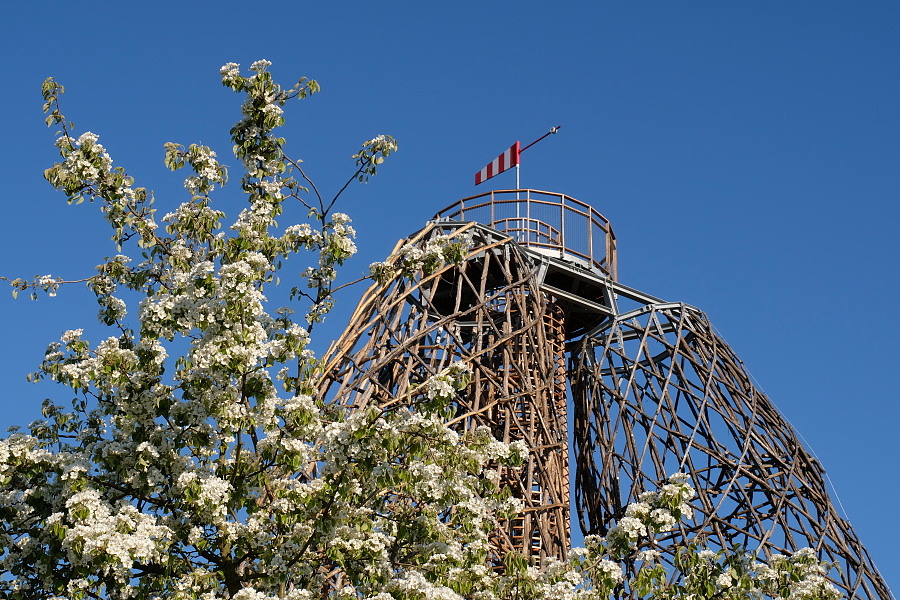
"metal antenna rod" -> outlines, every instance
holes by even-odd
[[[559,126],[552,127],[549,131],[539,138],[524,147],[520,149],[519,153],[523,152],[532,146],[541,141],[547,137],[552,134],[556,134],[561,127],[561,125]]]

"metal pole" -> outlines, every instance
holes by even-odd
[[[516,163],[516,168],[516,224],[518,231],[517,236],[517,241],[521,242],[521,230],[522,226],[520,218],[520,206],[518,201],[520,198],[520,164]]]
[[[522,225],[520,220],[520,216],[518,200],[520,199],[520,165],[518,162],[516,165],[516,218],[519,229],[522,229]],[[550,130],[542,136],[527,145],[519,150],[519,154],[541,141],[552,134],[556,134],[561,127],[561,126],[550,127]],[[519,236],[521,242],[521,232]]]
[[[565,251],[567,247],[566,239],[565,214],[565,196],[560,193],[560,215],[561,219],[560,226],[560,235],[561,239],[560,256],[561,260],[565,258]]]

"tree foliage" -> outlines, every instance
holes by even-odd
[[[835,597],[821,566],[808,550],[760,564],[739,550],[714,552],[693,544],[680,550],[674,567],[661,564],[654,542],[690,512],[691,489],[678,474],[634,505],[606,537],[590,537],[565,560],[533,565],[520,555],[495,556],[490,533],[522,507],[497,484],[493,468],[521,463],[527,450],[523,443],[501,444],[484,429],[462,437],[445,425],[456,395],[466,393],[470,368],[458,362],[411,392],[404,409],[348,409],[315,395],[319,364],[308,347],[311,330],[331,308],[340,266],[357,251],[349,216],[333,210],[342,192],[354,181],[366,181],[398,146],[393,138],[382,135],[366,141],[354,155],[350,176],[334,196],[324,196],[278,136],[287,102],[319,92],[318,83],[304,78],[286,90],[273,81],[267,61],[256,61],[246,77],[234,62],[221,67],[222,84],[244,97],[239,122],[230,129],[246,207],[231,221],[212,201],[230,177],[212,149],[201,145],[165,144],[164,163],[172,170],[187,169],[187,200],[157,221],[152,194],[113,162],[95,133],[76,133],[59,108],[63,87],[50,78],[42,86],[48,125],[59,127],[59,161],[43,173],[71,204],[91,201],[110,225],[116,252],[84,280],[97,298],[100,320],[112,334],[96,343],[85,339],[82,329],[69,330],[51,345],[33,379],[49,378],[76,392],[71,407],[45,401],[42,418],[0,442],[0,598],[256,598],[501,599],[645,597],[660,598]],[[404,277],[462,258],[468,239],[447,239],[425,253],[408,248],[371,268],[374,280]],[[312,263],[290,294],[292,307],[275,308],[267,298],[284,260],[295,255]],[[66,279],[49,276],[11,280],[13,291],[54,292]],[[303,206],[309,221],[281,228],[276,221],[291,202]]]

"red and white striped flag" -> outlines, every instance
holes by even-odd
[[[482,169],[475,176],[475,186],[497,175],[510,168],[519,164],[520,146],[520,142],[516,140],[515,144],[505,151]]]

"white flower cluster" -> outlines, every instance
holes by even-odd
[[[217,229],[219,220],[226,216],[223,212],[215,210],[206,203],[189,201],[181,204],[177,209],[165,215],[162,221],[168,223],[166,230],[168,234],[183,236],[173,240],[169,248],[170,257],[185,261],[194,258],[193,244],[189,244],[186,238],[195,236],[198,231],[205,232]],[[197,259],[202,261],[201,255],[197,254]]]
[[[276,211],[277,200],[267,195],[253,196],[249,207],[242,210],[231,229],[237,232],[245,239],[253,245],[258,247],[268,236],[268,229],[274,225],[274,218]]]
[[[227,503],[233,490],[231,484],[214,475],[206,470],[184,471],[177,479],[177,484],[186,502],[196,507],[200,514],[212,520],[213,523],[222,524],[227,512]]]
[[[77,564],[97,555],[116,559],[111,568],[120,573],[128,573],[135,562],[148,562],[159,559],[170,541],[172,531],[167,526],[157,524],[152,516],[141,512],[133,505],[121,502],[116,506],[109,505],[96,489],[86,489],[71,496],[65,503],[66,514],[56,513],[48,519],[48,524],[63,523],[67,525],[63,546],[69,550],[70,559]]]
[[[42,288],[50,297],[56,297],[59,285],[63,281],[48,274],[36,278],[34,284],[38,287]]]
[[[447,586],[433,583],[422,573],[416,570],[409,570],[401,577],[393,581],[390,590],[393,593],[386,596],[393,598],[395,594],[401,597],[420,598],[423,600],[462,600],[464,598]]]
[[[437,374],[430,377],[422,384],[421,389],[429,399],[436,399],[446,401],[451,400],[455,395],[457,391],[465,388],[471,379],[472,371],[471,367],[467,363],[459,361],[454,363]]]
[[[191,144],[186,154],[186,158],[197,175],[185,178],[184,185],[192,195],[208,194],[213,189],[215,184],[224,185],[227,179],[227,172],[216,159],[216,152],[205,146]]]
[[[637,552],[636,559],[645,563],[653,563],[659,561],[661,557],[661,553],[655,549],[647,549]]]
[[[5,439],[0,439],[0,481],[10,477],[17,464],[29,464],[40,465],[54,459],[54,454],[41,447],[39,441],[31,436],[20,434],[14,434]]]
[[[75,330],[69,330],[64,332],[61,337],[61,341],[65,343],[73,342],[81,339],[81,337],[83,334],[83,329],[77,329]]]
[[[111,324],[121,320],[127,313],[127,307],[125,301],[120,298],[110,295],[98,296],[98,304],[102,307],[98,314],[98,319],[102,322]]]
[[[224,65],[220,68],[220,74],[225,78],[233,78],[239,75],[240,70],[238,64],[233,62],[229,62]]]
[[[254,74],[247,78],[241,77],[238,63],[228,63],[220,69],[223,84],[237,91],[245,92],[248,96],[242,106],[243,119],[232,129],[232,138],[235,142],[235,153],[243,162],[246,174],[245,184],[255,177],[259,179],[276,176],[285,170],[277,139],[270,132],[284,123],[282,106],[291,94],[283,92],[279,86],[272,82],[271,77],[266,71],[272,62],[262,59],[251,64],[250,69]],[[301,90],[300,94],[311,93],[318,89],[314,82]]]
[[[396,272],[393,263],[384,261],[385,262],[374,262],[369,265],[370,277],[376,282],[380,284],[388,283],[394,276]]]
[[[324,236],[319,262],[320,268],[329,268],[336,264],[340,265],[347,259],[356,254],[357,248],[353,240],[356,233],[353,227],[349,225],[350,219],[344,213],[333,213],[329,229]]]
[[[64,382],[77,389],[87,389],[93,382],[102,390],[108,392],[118,385],[126,381],[130,371],[134,371],[138,363],[138,357],[132,349],[121,347],[119,338],[111,337],[100,343],[94,353],[89,353],[86,349],[79,359],[61,365],[58,372],[54,374],[54,379]]]
[[[372,154],[379,153],[386,156],[397,150],[398,146],[396,141],[393,137],[382,134],[364,142],[363,141],[362,147],[369,149]]]
[[[356,175],[359,181],[363,182],[367,181],[369,177],[376,174],[378,165],[382,164],[387,157],[398,149],[397,141],[392,137],[387,135],[379,135],[372,139],[363,142],[362,147],[352,158],[356,159],[356,164],[358,169]]]
[[[300,248],[309,248],[318,243],[321,238],[320,232],[315,231],[308,223],[292,225],[286,228],[281,240],[290,245],[296,250]]]
[[[265,71],[268,67],[272,65],[271,61],[265,59],[261,59],[252,63],[249,69],[256,72],[260,73]]]
[[[602,559],[596,566],[597,569],[607,581],[607,585],[611,584],[614,586],[620,584],[624,579],[624,574],[621,565],[608,559]]]
[[[78,180],[91,182],[96,180],[100,174],[112,168],[112,160],[102,145],[98,143],[99,136],[87,130],[75,140],[65,134],[57,140],[56,145],[66,152],[66,160],[60,165],[61,172],[69,175]]]
[[[717,576],[716,581],[716,585],[720,588],[726,589],[731,587],[733,583],[734,579],[733,575],[731,571],[726,571]]]
[[[471,233],[467,233],[453,235],[443,234],[436,235],[425,242],[424,246],[413,244],[406,244],[398,252],[396,256],[385,262],[375,262],[370,265],[370,276],[378,283],[383,284],[389,281],[397,274],[407,278],[412,278],[420,271],[427,275],[433,273],[445,262],[452,264],[460,264],[473,244]]]
[[[802,599],[833,600],[841,599],[841,594],[826,577],[827,571],[825,567],[818,559],[814,550],[807,547],[798,550],[788,557],[777,553],[769,558],[768,564],[757,563],[753,565],[757,572],[757,579],[761,588],[771,585],[781,588],[786,581],[791,589],[786,597]]]
[[[132,188],[133,180],[127,176],[122,168],[113,168],[113,162],[103,146],[98,142],[99,136],[91,132],[85,132],[74,141],[67,133],[56,141],[63,160],[45,171],[45,178],[55,187],[65,192],[71,202],[81,203],[86,197],[103,201],[101,211],[115,230],[114,240],[120,243],[136,232],[140,237],[140,242],[149,244],[157,225],[153,220],[153,212],[147,204],[148,194],[143,188]]]
[[[632,547],[643,537],[672,529],[683,518],[692,518],[693,510],[687,501],[696,493],[687,482],[687,475],[682,473],[671,475],[666,484],[658,491],[643,492],[639,497],[639,501],[628,505],[625,514],[607,534],[606,539],[614,555],[622,556],[630,552]]]

